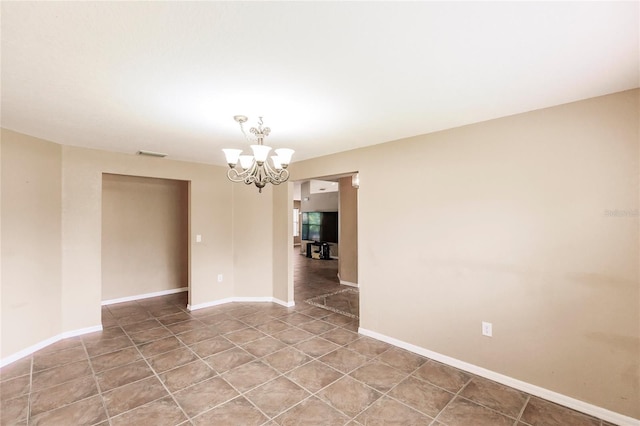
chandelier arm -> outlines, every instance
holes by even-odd
[[[259,172],[259,168],[260,168],[255,159],[252,165],[247,171],[247,175],[244,180],[245,184],[249,185],[253,183],[257,185],[258,187],[258,179],[257,177]]]
[[[283,178],[283,172],[285,169],[278,170],[271,167],[267,161],[264,164],[268,178],[268,181],[273,184],[280,184],[288,179],[288,172],[286,172],[286,177]]]
[[[241,172],[239,172],[237,168],[233,168],[229,169],[227,173],[227,177],[233,182],[238,182],[236,183],[242,182],[246,184],[250,184],[253,183],[254,178],[253,176],[254,170],[256,167],[255,161],[251,167]]]
[[[244,182],[246,172],[240,172],[235,168],[230,168],[227,172],[227,176],[230,181],[238,183],[240,182]]]
[[[263,165],[266,175],[270,177],[273,175],[274,175],[274,171],[270,166],[268,160],[266,160]]]
[[[287,181],[289,176],[289,172],[284,169],[279,172],[278,171],[278,175],[277,179],[271,179],[270,182],[274,185],[278,185]]]

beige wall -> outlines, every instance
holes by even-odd
[[[233,184],[233,261],[235,281],[244,283],[244,285],[236,287],[234,296],[243,297],[273,297],[273,231],[274,218],[273,195],[274,187],[270,185],[265,187],[260,194],[254,185]],[[286,245],[291,245],[289,238]]]
[[[338,274],[341,282],[352,284],[358,284],[358,250],[357,252],[358,228],[357,189],[352,186],[352,179],[350,176],[339,179],[339,239],[340,255],[338,261]]]
[[[231,215],[232,185],[224,178],[225,168],[191,163],[63,146],[63,245],[65,252],[63,263],[63,312],[70,311],[64,318],[64,329],[73,330],[100,323],[100,309],[95,310],[101,299],[101,193],[103,173],[181,180],[190,182],[190,232],[189,236],[190,272],[189,304],[194,306],[234,295],[234,286],[242,288],[244,284],[233,280],[232,240]],[[217,276],[220,272],[225,278],[222,283],[217,283]],[[197,234],[202,235],[202,242],[198,243],[194,239]],[[80,312],[70,309],[78,303]]]
[[[361,327],[629,416],[640,418],[640,309],[639,276],[639,171],[638,90],[550,108],[293,164],[290,169],[294,180],[359,171],[359,270]],[[493,322],[493,338],[481,337],[481,321]],[[631,212],[629,217],[613,217],[605,215],[607,208]],[[409,158],[421,160],[419,166],[410,168]]]
[[[293,264],[294,248],[290,242],[293,236],[293,230],[291,225],[293,222],[293,184],[290,182],[273,188],[273,262],[273,297],[283,302],[293,304],[294,300],[294,282],[293,269],[288,266]],[[276,237],[278,236],[287,237],[286,239]]]
[[[239,294],[249,294],[255,283],[234,278],[232,208],[233,184],[226,179],[224,168],[214,166],[62,146],[3,129],[2,134],[2,267],[2,346],[0,356],[4,359],[57,335],[100,325],[100,305],[102,298],[102,173],[181,180],[190,182],[189,279],[189,303],[193,305],[205,304]],[[244,252],[248,258],[258,258],[265,253],[249,245]],[[263,213],[249,209],[244,215],[249,221]],[[265,280],[270,296],[272,273],[270,268]],[[203,235],[202,243],[195,243],[195,234]],[[243,239],[244,228],[238,228],[238,239]],[[272,248],[272,239],[268,234],[265,244]],[[223,274],[224,282],[217,283],[217,274]],[[271,262],[270,251],[262,262]],[[264,207],[271,211],[271,201]]]
[[[1,316],[2,329],[1,352],[3,357],[45,340],[61,332],[61,308],[59,302],[61,294],[61,149],[59,145],[7,131],[3,129],[0,140],[2,183],[1,191],[2,207],[1,214],[3,225],[1,237],[1,248],[2,278],[0,291],[2,295]]]
[[[102,301],[180,288],[188,286],[188,182],[175,180],[104,174],[102,184]]]

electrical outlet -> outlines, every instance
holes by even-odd
[[[218,283],[224,282],[223,281],[223,274],[218,274],[217,279]]]
[[[482,324],[482,335],[489,337],[492,337],[492,323],[483,321]]]

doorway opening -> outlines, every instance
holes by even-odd
[[[331,313],[344,316],[346,321],[359,320],[359,293],[357,273],[358,256],[357,241],[357,223],[358,213],[357,186],[353,184],[355,173],[346,174],[294,182],[294,214],[298,214],[298,230],[299,239],[294,238],[294,259],[293,264],[294,290],[294,300],[297,305],[305,304],[324,309]]]
[[[187,303],[189,284],[189,182],[185,181],[112,174],[104,173],[102,181],[102,304],[104,305],[170,294],[182,294]]]

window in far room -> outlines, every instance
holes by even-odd
[[[298,208],[294,208],[293,211],[293,234],[294,238],[299,236],[299,219],[300,213]]]

